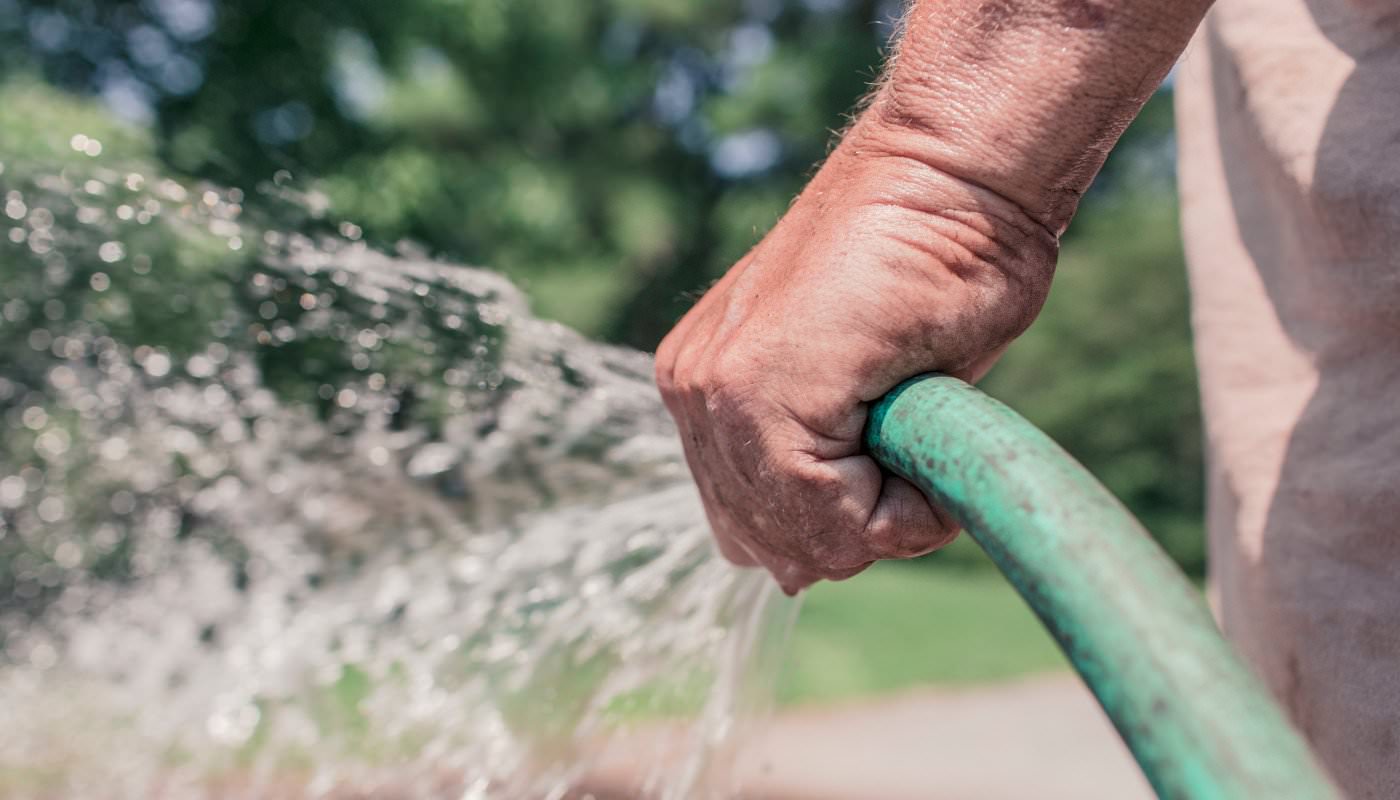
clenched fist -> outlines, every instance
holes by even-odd
[[[938,169],[922,157],[918,131],[882,122],[870,113],[849,134],[772,231],[710,290],[661,343],[656,362],[658,385],[684,439],[685,450],[722,553],[735,564],[766,567],[791,594],[818,580],[851,577],[877,559],[916,557],[950,542],[956,525],[909,483],[882,470],[861,448],[868,404],[908,377],[933,370],[976,381],[1036,315],[1047,294],[1057,250],[1056,233],[1003,195]]]

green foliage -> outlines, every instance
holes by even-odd
[[[0,81],[0,152],[5,160],[15,165],[38,162],[54,166],[92,163],[90,152],[123,162],[151,159],[154,154],[154,144],[148,130],[116,120],[96,103],[55,90],[33,76],[23,74]],[[97,147],[89,147],[72,136],[78,133],[99,141]]]

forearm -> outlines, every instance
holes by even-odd
[[[913,159],[984,189],[1016,205],[1053,232],[1062,230],[1114,143],[1171,68],[1210,4],[1205,0],[916,0],[909,12],[904,35],[886,77],[848,138],[850,147]]]

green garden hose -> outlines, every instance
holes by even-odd
[[[884,467],[916,484],[963,524],[1043,621],[1105,709],[1161,798],[1256,800],[1336,798],[1341,796],[1277,705],[1221,637],[1197,590],[1179,571],[1136,520],[1093,476],[1041,431],[1007,407],[956,378],[934,375],[912,379],[891,392],[873,407],[865,442]]]

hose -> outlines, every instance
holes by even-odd
[[[962,524],[1042,620],[1107,713],[1160,797],[1196,800],[1311,800],[1341,796],[1277,704],[1222,638],[1199,593],[1116,498],[1048,436],[1006,406],[956,378],[932,374],[906,381],[873,406],[865,437],[868,450],[888,470],[914,483]]]

